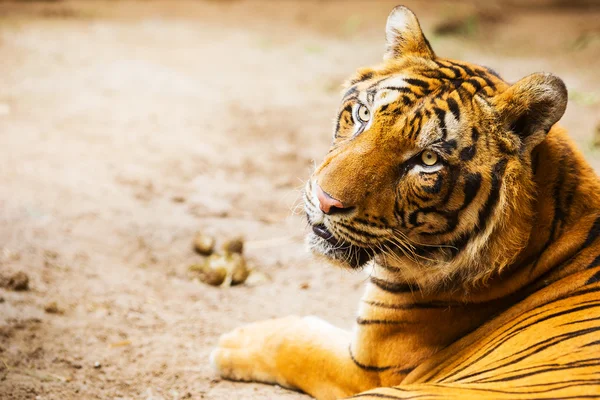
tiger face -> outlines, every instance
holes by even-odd
[[[305,209],[312,231],[308,236],[308,242],[313,251],[352,268],[361,267],[375,257],[378,263],[423,287],[454,280],[472,281],[484,278],[510,264],[529,239],[535,190],[535,148],[564,113],[567,97],[565,85],[559,78],[549,74],[533,74],[510,86],[489,68],[436,57],[412,12],[404,7],[397,7],[388,18],[386,29],[387,48],[382,65],[359,70],[346,86],[336,120],[333,143],[323,162],[314,172],[305,187]]]

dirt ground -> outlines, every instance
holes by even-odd
[[[0,399],[304,399],[305,395],[266,385],[233,383],[216,378],[207,359],[219,335],[243,323],[291,314],[315,314],[343,327],[350,327],[365,275],[339,270],[315,260],[303,248],[303,213],[293,213],[302,183],[328,147],[341,83],[356,67],[378,62],[382,55],[385,18],[396,2],[222,1],[112,1],[100,2],[0,2],[0,275],[5,278],[21,270],[29,276],[29,291],[0,290]],[[405,1],[417,13],[438,54],[489,65],[511,81],[536,71],[552,71],[565,79],[572,99],[563,122],[595,168],[600,169],[600,153],[593,148],[593,135],[600,118],[600,9],[489,7],[481,11],[468,4]],[[197,230],[226,237],[245,235],[249,262],[271,279],[256,286],[214,288],[189,278],[187,267],[202,258],[191,250],[191,242]],[[445,34],[439,23],[460,20],[457,31]],[[55,301],[57,310],[44,311]]]

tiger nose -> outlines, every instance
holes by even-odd
[[[320,209],[326,214],[332,214],[343,210],[351,207],[345,207],[342,202],[332,197],[328,194],[316,183],[316,193],[319,203]]]

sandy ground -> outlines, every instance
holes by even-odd
[[[341,81],[357,67],[381,60],[384,20],[395,2],[256,2],[234,1],[188,2],[28,2],[0,2],[0,272],[3,278],[21,270],[30,277],[29,291],[0,290],[0,399],[39,399],[303,399],[303,395],[272,386],[234,383],[217,379],[206,360],[219,335],[243,323],[290,314],[316,314],[340,326],[350,328],[364,275],[339,270],[318,262],[305,252],[302,240],[305,224],[301,215],[292,214],[303,181],[327,149]],[[468,20],[463,35],[430,37],[438,54],[490,65],[511,81],[534,71],[553,71],[565,80],[573,97],[563,121],[596,169],[600,167],[600,156],[590,143],[600,116],[600,11],[559,9],[534,10],[496,7]],[[248,240],[247,257],[254,267],[272,277],[270,281],[254,287],[213,288],[189,278],[187,267],[201,259],[191,250],[191,240],[198,230],[224,238],[241,234]],[[439,22],[472,13],[474,8],[441,2],[407,2],[419,15],[427,33]],[[59,313],[47,313],[44,308],[56,301]]]

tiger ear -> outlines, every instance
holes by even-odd
[[[520,80],[494,99],[496,105],[507,130],[519,136],[524,144],[531,150],[545,139],[547,133],[552,127],[563,115],[566,109],[568,97],[567,89],[563,81],[555,75],[548,73],[535,73]]]
[[[387,19],[386,30],[386,39],[387,45],[384,60],[392,59],[407,55],[411,55],[418,56],[429,59],[435,58],[435,55],[428,41],[425,37],[422,31],[418,20],[414,13],[406,7],[402,6],[397,6],[392,11]]]

